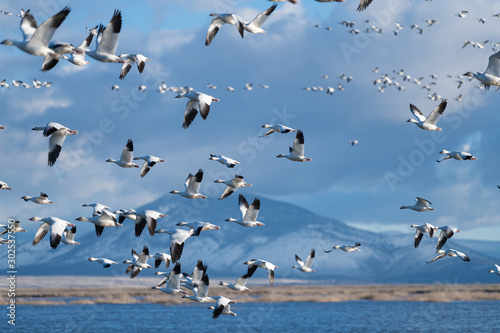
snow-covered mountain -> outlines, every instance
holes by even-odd
[[[221,230],[205,231],[198,237],[191,237],[186,242],[181,260],[183,272],[191,272],[197,260],[201,259],[208,265],[210,277],[236,278],[246,272],[245,261],[254,258],[265,259],[277,265],[276,278],[297,280],[360,284],[371,283],[488,283],[499,282],[488,271],[497,260],[460,244],[460,238],[465,236],[466,231],[456,235],[445,246],[464,252],[470,257],[471,262],[464,262],[457,258],[446,257],[432,263],[425,263],[435,257],[436,236],[431,240],[426,234],[418,249],[413,248],[414,229],[410,227],[407,234],[376,233],[358,229],[332,219],[316,215],[297,206],[261,197],[261,206],[258,220],[266,224],[262,227],[247,228],[223,220],[230,217],[240,218],[237,193],[224,200],[210,199],[191,200],[170,194],[137,209],[151,209],[166,213],[170,216],[158,220],[157,228],[172,229],[179,221],[207,221],[221,226]],[[131,248],[140,253],[144,244],[148,246],[151,254],[158,252],[169,252],[169,234],[149,235],[146,228],[139,239],[134,235],[134,221],[126,220],[123,227],[105,229],[102,236],[97,238],[94,232],[75,235],[80,246],[68,246],[62,243],[55,251],[49,247],[48,239],[44,239],[36,246],[30,245],[36,227],[30,228],[29,233],[18,234],[16,263],[19,274],[30,275],[100,275],[123,276],[126,266],[120,262],[131,257]],[[313,267],[317,271],[312,274],[305,274],[291,268],[295,263],[294,254],[305,260],[312,248],[316,248],[316,256]],[[121,264],[106,269],[87,260],[90,256],[111,258]],[[337,249],[328,254],[324,252],[335,245],[350,244],[362,243],[360,252],[346,253]],[[7,267],[6,246],[1,246],[0,269]],[[250,204],[256,196],[241,190]],[[142,271],[140,276],[152,276],[154,269]],[[266,279],[266,273],[258,271],[255,276]],[[88,222],[74,222],[81,225]],[[160,269],[167,270],[163,264]]]

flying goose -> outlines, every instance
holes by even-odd
[[[181,265],[178,261],[174,267],[174,269],[169,273],[168,278],[167,286],[161,289],[159,285],[155,286],[152,287],[152,289],[160,290],[165,293],[174,295],[175,294],[185,294],[185,292],[184,291],[180,289],[180,281],[182,276],[181,271]]]
[[[141,177],[144,177],[156,163],[166,162],[162,159],[158,157],[150,155],[145,155],[147,156],[134,157],[133,160],[142,160],[146,161],[143,164],[141,171]]]
[[[222,281],[220,281],[219,285],[225,286],[233,290],[238,291],[251,291],[250,289],[246,287],[247,280],[248,278],[248,274],[245,274],[239,278],[233,283],[229,283]]]
[[[172,262],[175,263],[179,260],[182,254],[184,243],[187,239],[193,235],[193,230],[175,229],[169,230],[163,229],[159,229],[154,232],[157,233],[169,233],[171,241],[170,242],[170,253]]]
[[[358,11],[360,12],[364,10],[370,5],[373,0],[360,0],[357,10]],[[344,2],[344,0],[316,0],[314,1],[321,2]]]
[[[500,50],[489,57],[489,60],[487,68],[484,73],[475,72],[477,73],[467,72],[463,76],[474,77],[482,83],[483,83],[487,90],[491,85],[500,86]]]
[[[89,62],[85,60],[85,52],[73,52],[75,53],[71,53],[69,57],[65,56],[62,56],[62,58],[67,60],[71,63],[78,66],[83,66],[89,64]],[[94,34],[90,33],[85,39],[80,46],[75,49],[85,50],[83,51],[89,51],[89,47],[93,38]]]
[[[171,259],[171,257],[169,254],[165,253],[157,253],[152,257],[155,258],[155,268],[159,268],[160,265],[162,261],[164,261],[167,269],[169,267]]]
[[[0,189],[8,190],[12,190],[12,188],[8,186],[8,184],[2,181],[0,181]]]
[[[197,173],[193,176],[190,172],[185,182],[185,190],[181,192],[177,190],[169,191],[173,194],[178,194],[184,197],[191,199],[200,199],[198,198],[206,199],[206,196],[199,193],[201,182],[203,178],[203,170],[199,169]]]
[[[224,221],[230,222],[234,222],[245,227],[264,226],[264,223],[259,222],[255,219],[257,219],[260,207],[260,200],[256,197],[251,205],[249,205],[244,196],[240,194],[238,202],[242,216],[241,220],[229,218]]]
[[[219,230],[220,228],[221,227],[208,222],[196,221],[194,222],[180,222],[175,225],[178,226],[186,226],[193,230],[193,236],[199,236],[201,232],[201,231],[214,230]]]
[[[428,263],[430,263],[435,261],[446,256],[447,255],[453,257],[458,257],[464,261],[470,262],[470,259],[463,253],[453,249],[447,249],[446,251],[442,250],[438,250],[435,252],[439,254],[436,257],[430,261],[425,262]]]
[[[420,212],[436,210],[428,205],[432,205],[433,204],[429,201],[425,199],[418,197],[416,197],[416,204],[410,206],[406,205],[405,205],[399,208],[402,209],[409,209]]]
[[[202,277],[200,282],[192,288],[194,293],[193,295],[183,295],[182,298],[186,298],[196,302],[209,302],[214,301],[214,298],[208,296],[209,286],[209,278],[207,274],[205,273]]]
[[[243,22],[241,18],[237,15],[232,13],[211,13],[210,16],[214,17],[208,29],[205,44],[207,46],[209,46],[219,30],[224,24],[230,24],[236,26],[242,38],[244,37],[244,33]]]
[[[134,63],[137,63],[137,66],[139,73],[142,73],[145,67],[145,62],[152,60],[140,54],[122,54],[118,56],[118,57],[126,60],[121,69],[120,75],[119,77],[120,79],[124,79]]]
[[[471,154],[467,152],[459,151],[453,151],[443,150],[439,153],[446,155],[443,159],[439,160],[436,160],[438,163],[451,158],[458,160],[476,160],[478,159]]]
[[[459,233],[461,230],[455,227],[449,226],[441,226],[436,229],[437,232],[437,230],[441,230],[441,232],[439,236],[437,245],[436,250],[440,250],[445,243],[446,243],[447,239],[452,237],[455,233]]]
[[[121,155],[120,160],[108,159],[107,158],[106,162],[111,162],[116,164],[121,167],[126,168],[132,168],[134,167],[139,168],[140,166],[132,162],[133,158],[133,141],[130,139],[128,139],[127,143]]]
[[[407,120],[407,122],[414,123],[420,128],[426,130],[434,130],[439,131],[443,130],[436,125],[436,124],[440,117],[444,111],[447,105],[447,99],[442,99],[441,103],[431,112],[427,118],[423,115],[421,111],[414,105],[410,103],[410,109],[412,113],[418,120],[412,119]]]
[[[207,269],[207,265],[203,264],[202,260],[198,260],[196,265],[191,275],[188,274],[183,272],[183,277],[182,286],[191,290],[199,284],[202,278],[206,273]]]
[[[227,157],[223,155],[218,155],[210,154],[210,156],[209,160],[212,160],[217,161],[222,164],[227,166],[229,168],[234,168],[235,166],[236,165],[241,163],[231,158]]]
[[[261,138],[269,135],[275,132],[284,134],[282,133],[296,132],[297,130],[287,126],[279,124],[274,125],[266,124],[265,124],[261,126],[263,127],[262,128],[270,129],[263,135],[258,137],[260,137]]]
[[[234,178],[230,180],[226,180],[218,179],[213,182],[218,183],[222,183],[226,185],[228,185],[227,186],[219,199],[221,200],[226,198],[236,191],[239,188],[253,186],[251,185],[253,184],[244,182],[244,177],[240,175],[235,175],[235,177]]]
[[[92,216],[98,216],[102,214],[102,211],[107,209],[108,210],[111,208],[99,203],[86,203],[81,206],[83,207],[93,207],[93,212]]]
[[[76,226],[73,226],[70,230],[66,229],[64,230],[63,235],[64,237],[61,242],[68,245],[80,245],[80,243],[75,241],[74,239],[76,232]]]
[[[98,258],[90,257],[88,260],[92,262],[96,261],[100,263],[104,268],[108,268],[113,264],[117,264],[117,263],[109,259],[105,258]]]
[[[329,253],[333,251],[334,248],[335,250],[339,249],[343,251],[348,252],[361,251],[361,250],[357,248],[362,245],[359,243],[354,243],[356,244],[352,246],[348,245],[343,245],[339,246],[337,245],[332,248],[332,250],[324,251],[325,253]]]
[[[23,232],[27,232],[27,230],[23,229],[21,226],[20,221],[14,220],[12,223],[12,220],[9,220],[9,224],[7,225],[0,225],[0,229],[2,227],[5,229],[0,232],[0,236],[1,236],[10,232],[11,233]],[[14,225],[14,227],[10,226],[12,225],[11,223],[15,224]]]
[[[56,217],[46,217],[42,218],[35,216],[28,220],[35,221],[43,221],[43,222],[38,229],[33,240],[32,245],[36,245],[43,239],[46,234],[50,232],[50,246],[55,250],[61,241],[63,233],[67,226],[73,226],[75,225],[64,220],[60,219]]]
[[[41,191],[40,196],[36,197],[24,196],[20,199],[22,199],[25,201],[31,201],[38,204],[53,204],[53,202],[48,199],[48,195],[42,192]]]
[[[218,300],[215,306],[211,306],[207,309],[213,310],[212,317],[213,319],[217,319],[221,314],[226,315],[237,316],[237,314],[231,311],[230,308],[230,304],[234,304],[235,302],[223,296],[216,296],[211,298]]]
[[[256,16],[251,22],[246,22],[242,20],[244,30],[245,30],[251,33],[265,33],[266,31],[261,28],[267,19],[273,12],[276,8],[278,4],[273,4],[272,6]],[[243,33],[242,36],[243,38]]]
[[[121,30],[122,22],[122,16],[120,10],[115,10],[112,18],[106,28],[101,24],[98,29],[96,41],[96,46],[95,50],[91,50],[86,54],[98,61],[103,62],[116,63],[120,63],[124,64],[126,60],[121,58],[115,54],[119,39],[119,34]]]
[[[417,248],[422,239],[424,234],[428,233],[431,239],[433,237],[434,231],[438,231],[438,228],[434,226],[429,223],[425,223],[424,225],[419,225],[413,224],[409,227],[413,227],[416,228],[416,231],[414,239],[414,247]]]
[[[4,40],[0,44],[16,46],[23,51],[29,54],[37,56],[42,56],[46,57],[42,66],[42,71],[47,71],[54,67],[62,56],[49,47],[49,43],[53,36],[56,30],[63,22],[70,11],[70,7],[65,7],[59,12],[48,19],[38,26],[36,21],[33,15],[27,10],[21,20],[20,28],[23,35],[23,41],[15,41],[8,39]]]
[[[297,129],[297,133],[293,143],[293,147],[289,147],[289,154],[281,154],[277,155],[278,158],[283,157],[293,161],[303,162],[312,161],[312,159],[304,156],[304,136],[302,131]]]
[[[259,259],[252,259],[248,261],[243,264],[248,265],[248,268],[247,275],[250,279],[258,267],[263,268],[265,268],[267,271],[270,284],[273,285],[274,281],[274,269],[278,268],[279,267],[265,260]]]
[[[494,270],[489,270],[489,273],[492,273],[500,276],[500,266],[496,264],[495,265],[496,271]]]
[[[49,142],[48,163],[49,167],[54,165],[61,151],[62,147],[67,135],[77,135],[78,131],[70,129],[58,123],[54,122],[50,122],[44,127],[35,127],[31,130],[38,131],[43,131],[43,137],[50,137]]]
[[[135,222],[135,237],[139,237],[146,225],[151,236],[154,236],[156,228],[157,219],[168,216],[167,215],[153,210],[142,210],[144,211],[135,212],[136,217]]]
[[[102,215],[95,216],[88,218],[83,217],[79,217],[75,220],[79,221],[92,222],[95,226],[96,236],[99,237],[101,236],[103,231],[105,227],[122,226],[118,222],[114,213],[109,212],[105,210],[103,210],[101,214]]]
[[[199,111],[201,115],[204,120],[208,117],[209,112],[211,103],[220,101],[220,100],[212,96],[199,92],[185,92],[187,93],[182,93],[176,96],[176,98],[180,98],[185,97],[190,100],[187,102],[183,120],[183,128],[187,129],[195,118]]]
[[[132,272],[130,276],[131,279],[135,277],[145,268],[151,268],[151,267],[147,262],[150,257],[149,254],[149,250],[147,246],[143,246],[143,250],[139,256],[136,251],[132,249],[131,253],[132,251],[133,260],[126,260],[122,262],[128,264],[130,264],[129,265],[126,271],[126,274]]]
[[[292,268],[295,268],[303,272],[309,273],[307,272],[315,272],[315,270],[311,268],[315,255],[315,251],[313,248],[310,253],[305,262],[305,263],[297,256],[299,255],[295,255],[295,259],[299,266],[292,266]]]

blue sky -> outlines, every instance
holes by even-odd
[[[223,190],[211,181],[243,174],[256,194],[300,205],[313,211],[370,230],[396,230],[411,233],[410,223],[460,226],[463,238],[498,240],[500,233],[500,192],[495,186],[500,183],[498,92],[477,89],[477,81],[465,82],[459,90],[455,77],[468,71],[483,71],[493,50],[489,42],[484,49],[462,47],[464,40],[497,42],[500,19],[490,16],[500,11],[500,4],[464,1],[375,1],[364,13],[356,13],[357,1],[341,3],[319,3],[303,0],[297,6],[282,2],[264,25],[267,34],[239,36],[234,26],[223,26],[209,48],[203,45],[213,12],[236,12],[248,21],[272,4],[267,1],[194,1],[123,1],[106,2],[56,1],[42,8],[39,1],[0,2],[0,8],[17,13],[20,8],[30,8],[39,23],[68,4],[73,9],[53,38],[79,45],[86,36],[85,28],[108,22],[115,8],[122,9],[123,24],[117,53],[140,53],[152,58],[141,76],[134,67],[123,81],[118,79],[120,65],[94,62],[79,68],[63,61],[46,74],[39,71],[42,59],[2,45],[1,79],[53,81],[52,87],[42,89],[0,88],[1,124],[8,127],[0,132],[1,178],[15,190],[1,192],[1,220],[14,216],[25,221],[32,216],[56,216],[70,221],[91,213],[80,205],[86,202],[101,202],[115,209],[135,208],[181,187],[188,173],[204,168],[205,176],[201,192],[217,197]],[[156,93],[156,88],[164,80],[168,86],[190,86],[220,99],[212,108],[207,121],[198,116],[187,131],[181,128],[186,99],[175,99],[176,92]],[[439,124],[444,130],[437,135],[405,122],[411,117],[408,104],[413,103],[426,115],[440,102],[430,100],[422,86],[432,81],[430,74],[439,76],[432,90],[450,101]],[[293,143],[294,134],[274,135],[261,139],[261,125],[275,121],[304,131],[306,155],[314,160],[309,163],[297,163],[275,157]],[[133,138],[136,156],[151,154],[167,159],[141,180],[138,170],[123,169],[103,161],[109,158],[118,158],[128,138]],[[80,132],[79,136],[67,138],[54,169],[47,166],[47,140],[30,128],[56,121]],[[479,160],[436,163],[441,149],[470,151]],[[19,17],[1,15],[0,20],[1,38],[19,38]],[[402,205],[411,204],[417,195],[432,201],[436,210],[427,214],[398,209]],[[404,92],[388,85],[382,94],[372,82],[384,72],[406,87]],[[228,155],[243,163],[232,171],[208,159],[210,153]],[[24,195],[35,195],[43,190],[57,204],[41,206],[18,199]],[[374,24],[384,32],[352,34],[340,22],[344,20],[356,21],[356,28],[362,31]],[[346,88],[331,95],[302,89],[311,86],[335,87],[340,83]],[[405,82],[392,71],[402,69],[413,78],[424,77],[422,85]],[[342,73],[355,77],[350,84],[338,78]],[[416,23],[425,30],[421,36],[409,27]],[[396,37],[392,32],[397,21],[404,27]],[[454,15],[463,9],[470,12],[463,20]],[[436,19],[440,22],[428,28],[425,19]],[[347,141],[358,138],[360,145],[352,148]],[[255,83],[252,91],[243,90],[244,83]],[[144,94],[136,89],[142,83],[148,87]],[[228,85],[237,89],[233,94],[223,89]],[[118,93],[109,88],[114,84],[121,85]],[[217,86],[216,90],[205,87],[207,82]],[[486,17],[486,24],[478,23],[477,18]],[[269,89],[260,89],[259,84],[269,84]],[[453,101],[461,93],[463,102]],[[378,66],[378,75],[369,70]]]

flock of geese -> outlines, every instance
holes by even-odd
[[[135,221],[135,236],[140,237],[146,227],[150,236],[164,233],[170,236],[170,253],[150,254],[148,247],[144,246],[140,255],[132,248],[132,259],[122,261],[127,265],[126,274],[130,273],[130,278],[134,278],[144,269],[152,268],[147,261],[154,257],[156,269],[164,262],[168,269],[172,262],[175,267],[169,272],[158,272],[154,274],[163,276],[162,280],[153,288],[172,295],[179,294],[184,298],[197,302],[217,302],[212,308],[214,319],[222,315],[237,315],[229,309],[233,301],[223,296],[209,296],[209,279],[206,266],[200,259],[191,274],[182,273],[180,260],[186,240],[192,237],[198,237],[203,231],[218,230],[219,226],[206,222],[180,222],[175,226],[187,228],[157,229],[157,220],[168,215],[152,210],[136,211],[132,209],[111,211],[109,207],[98,203],[87,203],[82,206],[92,208],[92,217],[77,217],[77,221],[94,223],[97,238],[101,236],[105,228],[122,226],[126,218]],[[28,54],[44,57],[41,71],[47,71],[55,67],[60,60],[64,59],[78,66],[86,65],[85,54],[100,62],[123,64],[118,78],[123,79],[135,63],[141,74],[150,59],[137,53],[115,55],[122,23],[121,12],[116,9],[107,26],[100,25],[89,30],[89,34],[78,47],[62,42],[51,42],[53,34],[71,11],[66,7],[39,25],[28,9],[16,15],[21,18],[20,27],[24,40],[16,41],[6,39],[1,44],[15,46]],[[249,22],[234,13],[211,13],[213,19],[208,29],[205,44],[209,47],[220,28],[225,25],[234,25],[243,39],[245,33],[264,33],[262,26],[270,15],[276,10],[278,4],[274,4]],[[62,243],[69,245],[80,245],[75,239],[77,229],[75,224],[56,217],[34,217],[29,220],[42,222],[35,235],[33,245],[38,244],[48,233],[50,246],[55,249]],[[422,225],[410,225],[416,229],[414,246],[418,247],[425,233],[432,237],[435,232],[441,230],[436,249],[437,257],[427,262],[433,262],[446,256],[457,257],[465,261],[471,261],[465,254],[453,249],[442,249],[448,239],[461,230],[452,226],[436,227],[428,223]],[[185,88],[175,98],[187,98],[182,127],[187,129],[199,113],[204,120],[208,117],[212,102],[219,102],[218,98]],[[64,126],[56,122],[50,122],[45,126],[31,128],[49,138],[48,165],[53,166],[61,153],[66,136],[77,135],[78,131]],[[166,161],[153,155],[133,156],[133,141],[128,139],[119,160],[110,158],[105,161],[123,168],[141,168],[140,176],[145,177],[157,163]],[[311,162],[311,158],[305,156],[303,131],[280,124],[263,124],[266,131],[262,137],[277,133],[296,133],[289,151],[275,156],[297,162]],[[262,259],[252,259],[243,263],[248,266],[245,273],[232,284],[221,280],[220,284],[236,291],[249,292],[246,284],[258,268],[266,269],[270,285],[274,283],[276,265]],[[256,197],[250,205],[241,193],[237,199],[242,218],[229,218],[225,220],[246,227],[261,227],[265,224],[257,220],[260,208],[260,200]],[[407,120],[424,130],[437,131],[443,130],[436,124],[448,104],[445,98],[426,118],[414,104],[409,105],[414,118]],[[476,78],[488,89],[491,85],[500,86],[500,51],[490,56],[487,70],[483,73],[466,72],[465,76]],[[190,172],[184,183],[184,190],[173,190],[169,192],[190,199],[206,199],[206,195],[200,193],[200,185],[203,179],[203,170],[199,169],[194,175]],[[240,188],[253,186],[240,175],[236,175],[232,180],[217,179],[213,182],[226,186],[219,199],[223,200]],[[296,264],[293,268],[305,273],[316,272],[312,267],[316,249],[312,249],[304,262],[295,254]],[[442,150],[441,154],[447,155],[440,162],[447,159],[466,160],[476,160],[470,153]],[[417,198],[416,204],[400,208],[422,212],[434,210],[427,199]],[[222,155],[210,154],[209,159],[220,163],[228,168],[233,168],[241,162]],[[44,192],[37,196],[24,196],[20,199],[38,204],[54,204]],[[337,245],[324,252],[329,253],[335,250],[350,252],[360,251],[360,242],[353,245]],[[25,232],[17,220],[12,224],[2,226],[0,236],[12,231]],[[89,257],[88,261],[100,263],[104,268],[119,264],[111,259]],[[371,4],[372,0],[361,0],[357,10],[362,11]],[[7,183],[0,181],[0,189],[11,190]],[[32,87],[50,86],[35,80]],[[88,48],[96,35],[96,46],[93,51]],[[26,86],[22,81],[12,81],[13,86]],[[495,264],[496,270],[489,271],[500,276],[500,267]],[[343,75],[339,78],[351,82],[352,77]],[[344,0],[315,0],[321,2],[341,2]],[[145,161],[140,165],[133,162],[139,160]],[[0,238],[0,244],[10,241]],[[188,296],[185,290],[191,290],[193,294]],[[390,79],[387,75],[383,80],[387,83]],[[429,20],[429,26],[438,22]],[[355,140],[350,143],[355,145],[359,143]],[[3,86],[9,85],[3,80]],[[354,24],[346,24],[352,28]]]

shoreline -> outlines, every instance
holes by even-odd
[[[273,287],[268,284],[256,285],[248,285],[252,292],[237,292],[219,285],[217,279],[212,279],[209,295],[223,295],[238,303],[259,302],[265,303],[284,302],[338,302],[362,300],[385,301],[449,302],[458,301],[500,300],[500,283],[492,284],[432,284],[362,285],[316,285],[294,284],[280,285],[278,279]],[[132,304],[149,303],[167,305],[191,304],[179,295],[170,295],[150,288],[158,282],[158,278],[144,278],[133,280],[126,278],[115,278],[110,282],[109,278],[105,279],[107,283],[103,285],[100,278],[70,277],[24,277],[17,282],[15,294],[16,305],[61,305],[84,304]],[[5,305],[10,301],[6,293],[0,293],[0,304]],[[6,290],[3,284],[0,288]],[[187,289],[188,294],[192,293]]]

